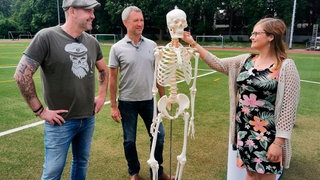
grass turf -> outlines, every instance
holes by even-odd
[[[228,129],[229,125],[228,118],[229,107],[227,77],[218,72],[210,75],[202,77],[197,80],[197,90],[195,116],[195,139],[188,138],[187,160],[182,179],[199,179],[203,180],[226,179],[228,136]],[[320,106],[318,102],[320,98],[320,85],[308,82],[302,81],[300,101],[296,122],[292,136],[293,154],[290,169],[284,171],[283,180],[302,179],[318,179],[320,175],[318,169],[320,165],[320,147],[318,138],[320,134],[320,126],[318,120],[320,116]],[[43,157],[43,126],[41,125],[8,135],[0,137],[0,179],[39,179],[42,171]],[[87,179],[93,179],[120,180],[128,178],[127,167],[122,146],[122,132],[121,125],[111,120],[109,104],[96,116],[96,124]],[[15,67],[28,43],[11,42],[9,43],[0,43],[0,132],[39,121],[28,107],[21,96],[13,79]],[[173,121],[164,120],[166,135],[164,155],[164,167],[166,172],[170,173],[170,139],[172,139],[171,153],[172,157],[172,174],[175,174],[176,157],[181,151],[183,132],[183,122],[181,118]],[[302,80],[320,82],[320,55],[289,53],[290,57],[295,60]],[[146,162],[149,157],[149,139],[141,119],[138,124],[137,146],[141,165],[140,174],[144,180],[149,178],[149,168]],[[220,57],[225,57],[245,53],[240,51],[234,51],[214,50],[213,53]],[[69,179],[70,162],[71,158],[71,153],[68,157],[62,179]],[[37,72],[35,79],[38,93],[41,99],[39,74]],[[181,92],[188,93],[187,86],[183,83],[178,87]],[[106,60],[111,46],[102,46]],[[208,69],[206,65],[200,62],[199,69]],[[199,75],[209,72],[200,70]],[[171,124],[173,130],[170,138],[170,128]]]

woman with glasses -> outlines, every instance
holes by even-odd
[[[289,168],[290,161],[292,152],[291,151],[290,139],[292,131],[299,99],[300,87],[300,78],[295,64],[293,60],[288,58],[282,38],[285,33],[286,27],[282,20],[274,18],[264,18],[255,24],[250,40],[252,41],[251,48],[259,53],[244,54],[234,57],[224,58],[220,59],[196,43],[189,32],[185,32],[183,40],[188,43],[199,52],[202,60],[211,68],[229,76],[230,111],[230,128],[231,142],[234,148],[237,152],[236,162],[238,167],[246,169],[246,179],[276,179],[276,175],[281,173],[282,167]]]

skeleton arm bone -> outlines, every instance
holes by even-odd
[[[157,81],[156,74],[157,76],[158,71],[159,63],[161,59],[163,56],[162,49],[158,48],[157,47],[154,54],[155,58],[155,66],[153,87],[152,91],[154,95],[158,92],[161,98],[164,94],[165,96],[165,92],[164,85]]]
[[[154,55],[155,57],[155,66],[154,75],[153,86],[152,90],[154,103],[153,117],[155,118],[157,115],[157,108],[155,107],[157,107],[156,103],[157,105],[157,100],[156,96],[158,91],[157,84],[157,78],[156,78],[158,66],[160,59],[161,61],[162,54],[161,50],[158,48],[156,48],[155,51]],[[151,128],[150,131],[152,131]]]
[[[189,126],[188,134],[189,136],[191,132],[191,137],[194,138],[194,132],[195,134],[194,125],[194,112],[195,104],[196,88],[196,84],[198,68],[199,54],[200,53],[196,52],[193,48],[188,48],[188,52],[192,54],[194,56],[195,60],[194,72],[194,76],[193,83],[190,89],[191,103],[191,116]]]
[[[154,123],[156,116],[157,118],[157,94],[159,91],[160,97],[161,97],[165,95],[165,93],[164,86],[161,84],[157,82],[157,78],[159,63],[160,62],[162,57],[163,57],[162,48],[164,47],[157,47],[155,50],[154,57],[155,55],[155,64],[154,77],[152,90],[154,101],[153,117],[153,121]],[[154,124],[152,124],[150,129],[150,133],[153,133],[154,130],[153,129]]]

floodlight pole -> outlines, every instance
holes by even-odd
[[[291,27],[290,36],[289,49],[293,48],[292,47],[292,41],[294,29],[295,14],[296,8],[296,0],[294,0],[293,8],[292,17]]]
[[[60,25],[60,15],[59,6],[60,8],[59,4],[59,0],[57,0],[57,13],[58,21],[58,25]]]

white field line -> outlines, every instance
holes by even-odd
[[[42,121],[39,121],[35,123],[30,124],[16,128],[2,132],[0,133],[0,137],[6,135],[11,134],[15,132],[19,131],[32,127],[40,125],[44,123],[44,120],[40,120]]]
[[[18,66],[0,66],[0,69],[15,68]]]
[[[12,129],[2,132],[0,132],[0,137],[6,135],[26,129],[43,124],[44,122],[44,120],[43,120],[30,124],[16,128]],[[198,75],[197,78],[209,75],[215,73],[216,73],[216,71],[205,69],[199,69],[197,70],[208,71],[210,72],[200,75]],[[305,82],[315,84],[319,84],[320,86],[320,82],[317,82],[305,80],[301,80],[301,82]],[[107,101],[103,104],[105,105],[110,104],[110,101]],[[180,81],[177,82],[180,83],[184,81],[182,80]]]
[[[20,131],[26,129],[36,126],[43,124],[44,124],[45,121],[43,120],[30,124],[26,125],[16,128],[12,129],[2,132],[0,132],[0,137],[5,135],[12,134],[12,133]],[[103,104],[107,105],[105,104],[110,104],[110,101],[107,101]]]
[[[30,124],[26,125],[16,128],[12,129],[2,132],[0,132],[0,137],[3,136],[26,129],[36,126],[43,124],[44,124],[44,120],[43,120]],[[212,71],[201,75],[196,76],[198,77],[201,77],[209,75],[216,72],[217,71],[214,71],[206,69],[205,70],[203,69],[197,69],[199,70],[208,71]],[[105,105],[110,104],[110,101],[107,101],[103,104]],[[177,82],[180,83],[184,81],[182,81]]]
[[[301,82],[305,82],[309,83],[316,84],[320,85],[320,82],[311,81],[305,80],[300,80]]]

